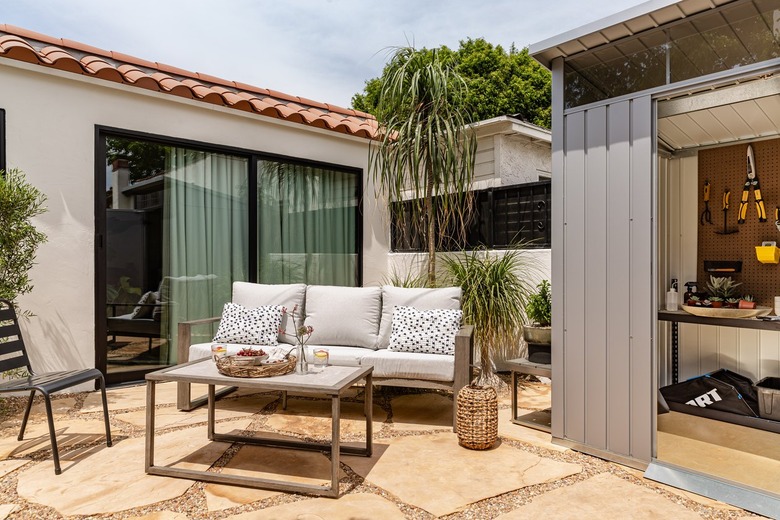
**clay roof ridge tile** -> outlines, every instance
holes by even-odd
[[[273,97],[283,101],[295,102],[298,103],[300,102],[300,97],[294,96],[277,91],[268,88],[268,94]]]
[[[18,36],[24,39],[28,39],[38,41],[46,44],[62,46],[64,42],[59,38],[55,38],[47,35],[23,28],[9,24],[5,24],[5,32]]]
[[[122,53],[115,51],[111,51],[111,57],[119,62],[121,62],[132,65],[143,67],[150,69],[157,70],[157,66],[156,63],[146,60]]]

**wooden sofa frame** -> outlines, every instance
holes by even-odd
[[[455,355],[454,380],[448,382],[414,379],[379,377],[373,377],[373,386],[386,386],[446,390],[453,391],[453,429],[457,421],[457,395],[461,388],[469,384],[472,380],[473,358],[473,326],[469,325],[461,327],[455,339]],[[177,347],[178,363],[184,363],[189,361],[189,348],[191,344],[193,326],[203,325],[219,321],[221,317],[207,318],[182,322],[178,323],[178,342]],[[184,411],[188,411],[206,403],[207,397],[203,396],[192,399],[191,385],[187,383],[177,383],[177,408]],[[235,387],[221,388],[216,394],[217,398],[235,391]]]

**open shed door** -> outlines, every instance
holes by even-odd
[[[653,180],[654,134],[654,103],[649,95],[554,115],[553,184],[553,384],[552,433],[557,442],[595,455],[642,468],[651,461],[654,425],[654,375],[653,340],[655,286],[654,281],[654,208],[655,184]],[[553,73],[563,73],[557,66]]]

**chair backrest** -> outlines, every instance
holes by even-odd
[[[0,373],[21,368],[26,368],[31,375],[32,369],[26,351],[14,306],[10,301],[4,299],[0,299]]]

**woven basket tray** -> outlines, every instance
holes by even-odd
[[[244,365],[232,364],[232,356],[226,356],[219,359],[216,363],[217,368],[220,374],[232,377],[253,378],[269,377],[283,375],[293,372],[295,368],[296,357],[291,354],[286,362],[280,363],[257,365]]]
[[[498,403],[496,391],[491,387],[483,387],[471,385],[462,388],[459,392],[457,398],[457,433],[459,444],[464,447],[477,450],[484,450],[493,447],[498,437]]]

